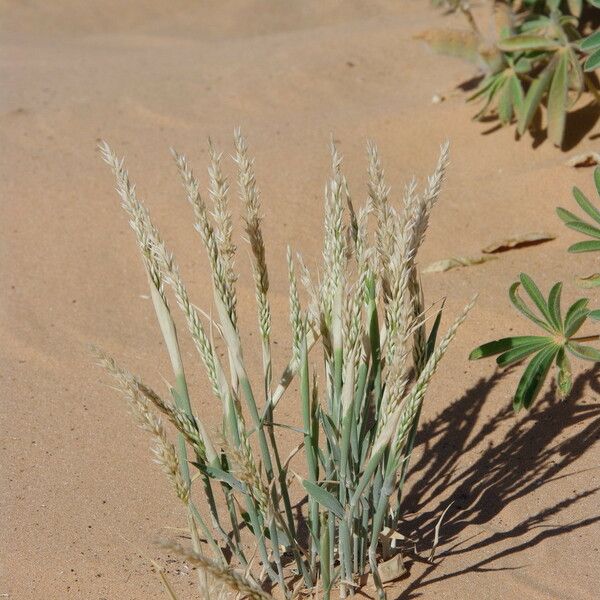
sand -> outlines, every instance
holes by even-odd
[[[410,478],[410,527],[422,533],[416,548],[426,556],[434,522],[451,501],[435,567],[416,562],[391,598],[596,598],[598,586],[598,396],[597,371],[576,367],[576,387],[569,401],[555,401],[548,385],[535,411],[513,417],[508,406],[521,368],[496,372],[492,361],[466,362],[469,349],[496,336],[534,331],[508,304],[506,289],[522,269],[546,287],[556,280],[566,281],[566,300],[578,295],[572,276],[597,271],[594,256],[570,257],[564,249],[579,237],[563,228],[554,214],[555,205],[570,206],[572,184],[592,192],[591,170],[565,167],[567,156],[599,147],[594,109],[584,108],[563,153],[544,140],[514,140],[514,130],[470,122],[474,110],[454,88],[475,74],[469,65],[436,56],[411,37],[423,29],[459,21],[435,13],[424,0],[362,2],[160,1],[133,2],[1,1],[2,94],[0,110],[2,213],[0,221],[2,301],[0,323],[2,449],[0,555],[0,597],[15,599],[148,599],[165,597],[149,559],[165,559],[155,539],[176,536],[184,521],[167,485],[150,460],[146,436],[132,425],[121,400],[89,357],[88,344],[98,343],[157,386],[169,371],[134,241],[114,193],[112,177],[94,149],[98,138],[107,139],[127,160],[133,179],[177,257],[196,304],[208,306],[207,269],[168,150],[171,145],[188,154],[205,183],[206,136],[230,153],[233,126],[242,124],[254,155],[266,213],[264,226],[270,260],[276,341],[287,351],[285,246],[301,250],[312,267],[319,263],[323,187],[328,170],[329,133],[338,140],[355,197],[365,197],[365,139],[376,139],[397,198],[412,173],[423,178],[433,166],[440,142],[452,141],[452,167],[421,256],[421,264],[456,255],[477,255],[485,245],[516,233],[545,230],[558,235],[554,242],[507,253],[484,265],[423,276],[429,302],[448,297],[445,325],[476,291],[480,299],[434,381],[424,409],[423,429]],[[196,368],[191,347],[185,347],[196,406],[215,424],[218,413]],[[246,274],[240,282],[243,327],[255,325],[245,250],[238,261]],[[191,577],[177,560],[167,565],[184,599],[190,596]],[[448,96],[444,103],[431,104],[434,93]],[[284,408],[295,415],[293,397]]]

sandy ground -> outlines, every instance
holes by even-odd
[[[425,28],[450,23],[421,0],[362,2],[160,1],[1,1],[1,85],[0,113],[2,204],[0,224],[2,301],[0,326],[2,445],[0,556],[0,597],[21,600],[44,598],[144,599],[165,597],[148,559],[164,559],[154,540],[182,525],[181,511],[150,461],[146,436],[133,426],[119,397],[90,358],[87,345],[97,342],[156,385],[169,370],[154,320],[136,247],[114,193],[111,175],[94,150],[98,138],[105,138],[127,158],[131,174],[176,255],[197,304],[208,306],[207,270],[168,151],[170,145],[188,154],[205,182],[206,136],[230,153],[232,128],[240,123],[249,138],[264,198],[277,342],[287,350],[285,244],[302,251],[311,266],[319,263],[323,187],[328,169],[327,141],[332,131],[339,142],[355,197],[365,197],[365,139],[372,136],[379,144],[390,182],[398,195],[412,173],[423,178],[433,166],[439,144],[448,137],[452,144],[452,168],[420,259],[422,264],[455,255],[476,255],[484,245],[515,233],[548,229],[559,237],[551,243],[507,253],[485,265],[423,277],[429,301],[448,296],[446,322],[477,291],[481,298],[433,383],[424,411],[424,427],[410,480],[411,525],[424,537],[418,549],[426,553],[434,521],[451,500],[437,566],[413,563],[410,577],[398,584],[392,598],[580,599],[597,597],[598,584],[598,399],[597,371],[578,372],[573,397],[559,404],[549,392],[534,411],[514,417],[507,409],[520,369],[495,373],[493,362],[467,363],[470,348],[495,336],[533,331],[509,306],[506,288],[524,268],[546,286],[556,280],[566,280],[566,300],[577,296],[571,277],[597,270],[593,257],[568,257],[564,248],[575,239],[553,216],[556,204],[569,205],[572,183],[592,192],[591,170],[574,170],[563,165],[568,155],[598,147],[599,131],[590,108],[582,108],[565,154],[541,139],[514,141],[511,129],[485,134],[494,125],[470,123],[473,110],[459,93],[434,106],[431,95],[447,93],[474,74],[469,65],[436,56],[411,37]],[[194,402],[214,424],[218,414],[203,381],[193,373]],[[251,281],[247,274],[240,282],[243,327],[254,327]],[[184,598],[193,579],[175,561],[169,569]],[[192,348],[184,348],[192,371]],[[283,410],[294,413],[293,397]]]

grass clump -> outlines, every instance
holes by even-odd
[[[229,203],[229,183],[223,173],[220,154],[210,145],[209,187],[210,209],[200,192],[200,186],[184,156],[173,153],[211,270],[215,321],[193,304],[174,260],[131,183],[123,163],[104,142],[99,149],[116,176],[117,190],[138,242],[149,283],[152,301],[171,361],[174,380],[167,400],[99,350],[98,356],[125,395],[136,420],[155,438],[155,460],[162,466],[187,512],[192,548],[174,548],[199,567],[201,594],[208,597],[211,580],[254,598],[267,598],[266,590],[277,586],[286,599],[305,589],[320,592],[326,600],[335,585],[343,598],[352,594],[370,572],[381,599],[385,597],[384,582],[402,574],[401,552],[388,541],[400,524],[402,493],[424,396],[439,363],[473,303],[467,306],[436,345],[442,309],[428,331],[416,259],[448,165],[448,146],[443,146],[436,166],[422,193],[417,193],[414,179],[406,188],[401,206],[393,206],[375,145],[368,144],[368,202],[356,213],[337,149],[332,146],[332,175],[326,187],[322,270],[315,276],[288,249],[289,307],[292,348],[285,370],[277,380],[273,375],[268,271],[263,237],[260,195],[244,138],[236,130],[234,159],[245,234],[250,245],[262,363],[261,377],[250,377],[238,325],[233,224]],[[210,429],[191,401],[169,297],[180,307],[211,388],[222,409],[222,426]],[[295,429],[275,412],[294,378],[298,381],[299,395],[293,405],[299,407],[303,427]],[[288,458],[281,455],[274,428],[287,426],[298,438],[298,445]],[[216,350],[215,336],[225,344],[226,358],[223,362]],[[169,421],[176,439],[172,442],[162,419]],[[390,574],[389,563],[393,558],[399,566]],[[314,357],[320,345],[321,359]],[[308,536],[301,531],[306,521]]]

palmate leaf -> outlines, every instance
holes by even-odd
[[[497,355],[496,361],[499,366],[506,367],[533,356],[524,371],[518,385],[513,401],[515,411],[525,408],[529,408],[539,393],[552,365],[556,361],[557,374],[556,379],[559,395],[564,398],[572,388],[571,366],[566,352],[587,360],[600,361],[600,350],[580,343],[597,339],[597,336],[578,338],[572,337],[582,326],[588,318],[600,320],[600,310],[590,312],[587,298],[580,298],[569,307],[563,319],[561,309],[562,282],[556,283],[551,287],[547,300],[533,280],[527,274],[521,273],[519,280],[510,287],[509,296],[514,306],[525,316],[550,334],[543,336],[513,336],[486,343],[474,349],[469,356],[470,361]],[[530,300],[539,312],[539,317],[535,313],[518,294],[517,290],[520,286],[524,288]]]
[[[556,209],[557,214],[567,227],[568,227],[594,239],[575,243],[568,248],[568,252],[575,253],[596,251],[600,250],[600,228],[595,225],[596,224],[600,225],[600,212],[579,188],[574,187],[572,193],[578,205],[588,216],[592,218],[595,224],[587,222],[577,215],[560,207]],[[600,167],[597,167],[594,172],[594,180],[598,196],[600,197]]]

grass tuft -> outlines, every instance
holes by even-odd
[[[424,398],[432,376],[474,302],[469,303],[437,344],[441,308],[430,331],[426,326],[425,305],[416,260],[434,206],[438,200],[448,164],[448,144],[442,145],[437,165],[420,194],[414,179],[406,188],[402,202],[394,205],[375,144],[368,143],[368,200],[355,212],[339,151],[331,144],[331,175],[326,187],[322,269],[312,275],[300,257],[287,248],[291,351],[285,371],[275,380],[272,371],[269,277],[262,225],[261,199],[246,141],[237,129],[234,136],[238,192],[243,211],[243,229],[250,246],[262,359],[262,386],[252,385],[238,328],[234,228],[221,154],[209,143],[209,207],[201,196],[199,184],[185,156],[172,151],[211,271],[214,311],[200,312],[191,301],[176,264],[129,179],[125,166],[105,142],[100,145],[100,152],[115,174],[118,192],[141,251],[156,314],[174,370],[169,400],[163,398],[101,351],[94,353],[124,394],[135,419],[154,438],[153,454],[187,511],[192,549],[168,546],[200,569],[199,593],[206,595],[210,580],[252,598],[271,598],[264,590],[278,586],[285,599],[295,598],[301,589],[320,590],[328,600],[334,585],[342,598],[353,595],[363,577],[370,572],[382,599],[390,572],[380,577],[379,564],[402,552],[385,541],[401,526],[402,493]],[[181,310],[214,395],[222,407],[222,425],[211,435],[191,401],[170,302],[171,296]],[[276,415],[278,403],[296,379],[302,428],[296,429]],[[281,457],[274,427],[285,427],[298,438],[295,450],[286,458]],[[215,349],[214,333],[227,349],[223,361]],[[216,313],[216,323],[207,322],[207,312]],[[308,525],[308,537],[301,530],[302,522]],[[320,346],[321,360],[314,357]]]

